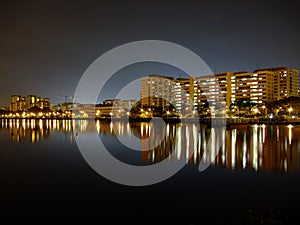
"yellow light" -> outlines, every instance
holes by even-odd
[[[253,109],[254,113],[258,113],[258,109],[256,108]]]

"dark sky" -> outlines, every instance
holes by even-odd
[[[298,22],[300,18],[297,5],[293,1],[231,0],[183,1],[179,2],[171,1],[102,1],[52,1],[1,1],[0,10],[0,73],[1,77],[0,100],[0,106],[8,105],[10,95],[15,94],[27,95],[36,94],[42,97],[50,97],[53,103],[64,101],[59,95],[73,96],[78,81],[89,65],[98,57],[106,51],[125,43],[140,40],[156,39],[174,42],[184,46],[195,52],[211,67],[214,72],[237,71],[252,71],[258,68],[278,66],[285,66],[300,69],[300,26]],[[152,67],[151,72],[164,73],[159,67]],[[107,93],[103,98],[114,97]],[[144,73],[150,72],[149,67]],[[132,74],[136,72],[133,68]]]

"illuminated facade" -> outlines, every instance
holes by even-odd
[[[96,111],[96,118],[100,118],[117,117],[124,117],[128,115],[131,109],[137,101],[135,100],[128,100],[114,99],[104,100],[103,104],[96,105],[95,109]]]
[[[268,71],[268,73],[271,73],[274,78],[274,90],[273,97],[274,95],[274,100],[278,100],[286,98],[293,96],[298,96],[299,84],[299,77],[298,70],[286,68],[287,67],[277,67],[273,68],[268,68],[254,71],[255,73],[257,72]]]
[[[36,95],[28,95],[26,98],[26,108],[28,109],[32,107],[36,106],[37,99]]]
[[[103,105],[108,106],[117,106],[121,107],[125,109],[131,109],[137,101],[138,100],[130,100],[114,99],[110,99],[103,101]]]
[[[15,95],[11,96],[11,102],[9,108],[10,111],[22,111],[26,109],[26,102],[25,98],[19,95]]]
[[[141,95],[142,104],[146,106],[164,106],[169,102],[173,104],[179,112],[187,111],[200,110],[201,106],[207,102],[211,108],[218,112],[218,107],[223,110],[228,110],[232,104],[252,103],[257,104],[262,104],[294,96],[298,96],[299,82],[298,70],[280,67],[255,70],[252,72],[228,72],[220,74],[210,75],[199,77],[182,78],[174,80],[172,77],[167,77],[155,75],[151,75],[145,78],[142,78]]]
[[[273,85],[274,81],[274,77],[272,73],[268,71],[257,71],[256,73],[246,72],[241,72],[235,73],[230,77],[231,81],[231,88],[230,92],[231,96],[231,103],[247,102],[257,103],[259,104],[265,102],[272,102],[273,100],[274,87]]]
[[[193,87],[194,88],[191,88],[192,93],[191,94],[191,99],[193,99],[194,108],[198,110],[200,110],[202,105],[208,102],[210,106],[215,112],[218,111],[218,107],[221,106],[221,109],[225,109],[226,105],[226,95],[231,93],[230,92],[230,82],[228,82],[229,71],[228,73],[199,77],[194,78]]]
[[[177,79],[172,81],[172,90],[170,98],[171,103],[172,103],[177,110],[183,113],[187,113],[193,110],[193,102],[191,94],[193,93],[193,78],[179,78]]]
[[[172,85],[173,77],[164,76],[156,75],[150,75],[141,79],[141,95],[140,93],[141,102],[142,106],[148,106],[163,107],[163,108],[170,105],[172,92]]]
[[[44,98],[38,97],[35,95],[28,95],[27,97],[23,97],[19,95],[12,95],[11,98],[11,100],[9,108],[10,111],[14,112],[27,110],[35,106],[40,108],[42,109],[46,107],[50,107],[50,99],[48,98]]]

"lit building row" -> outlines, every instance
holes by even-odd
[[[50,99],[48,98],[44,98],[38,97],[35,95],[29,95],[26,97],[25,97],[18,95],[12,95],[9,107],[9,110],[13,112],[22,111],[24,111],[29,109],[35,106],[40,108],[42,109],[48,107],[50,108]]]
[[[108,99],[103,102],[103,104],[100,104],[96,105],[95,109],[96,111],[96,118],[100,118],[115,117],[123,117],[128,116],[130,111],[137,101],[135,100],[130,100],[112,99]]]
[[[181,111],[186,110],[199,110],[208,100],[210,107],[221,106],[222,109],[229,109],[231,104],[237,104],[243,102],[249,102],[259,104],[271,102],[293,96],[298,96],[299,82],[298,70],[280,67],[255,70],[252,72],[228,72],[220,74],[210,75],[199,77],[195,77],[174,79],[173,77],[156,75],[150,75],[141,79],[141,102],[143,106],[149,106],[164,107],[171,104],[175,106],[177,110]]]

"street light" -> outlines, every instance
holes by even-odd
[[[256,115],[259,111],[257,108],[254,108],[253,110]]]
[[[289,109],[288,107],[289,116],[290,114],[293,110],[293,108],[291,107]]]

